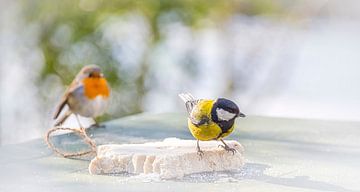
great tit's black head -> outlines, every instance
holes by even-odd
[[[214,121],[227,121],[232,120],[238,117],[245,117],[245,115],[244,114],[240,112],[239,107],[232,101],[227,99],[221,98],[220,98],[215,101],[215,102],[212,109],[212,114]]]

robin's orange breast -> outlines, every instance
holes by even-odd
[[[84,93],[89,99],[93,99],[97,97],[98,96],[108,97],[110,95],[110,91],[109,87],[105,78],[85,78],[83,81],[84,89]]]

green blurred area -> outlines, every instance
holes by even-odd
[[[125,106],[127,110],[119,110],[112,114],[101,118],[104,119],[109,119],[112,115],[117,117],[142,112],[143,110],[142,99],[147,90],[145,83],[149,68],[149,56],[155,47],[164,37],[160,32],[163,20],[160,17],[165,14],[172,13],[176,14],[176,18],[167,22],[180,22],[187,25],[195,30],[203,27],[201,22],[205,19],[220,25],[234,15],[239,14],[251,16],[256,15],[265,15],[273,17],[281,17],[285,10],[287,5],[285,1],[249,0],[236,1],[200,0],[175,0],[171,1],[165,0],[145,0],[141,1],[123,0],[112,1],[100,0],[65,0],[61,1],[53,0],[27,0],[22,2],[25,17],[28,23],[37,23],[40,28],[39,43],[45,59],[45,64],[42,69],[38,81],[40,85],[46,80],[49,75],[57,75],[61,80],[64,85],[68,85],[82,66],[93,63],[101,66],[111,86],[124,91],[131,90],[135,92],[133,96],[134,101],[131,105]],[[120,60],[115,59],[111,49],[111,45],[102,41],[102,33],[99,29],[102,24],[111,17],[117,16],[121,16],[130,13],[135,13],[144,17],[149,26],[148,41],[144,52],[141,57],[139,70],[133,78],[127,71],[121,69],[122,64]],[[82,55],[75,53],[78,58],[74,64],[68,65],[61,63],[59,58],[66,52],[71,52],[73,45],[85,42],[96,51]],[[70,28],[71,34],[65,43],[56,44],[53,40],[54,36],[63,35],[61,30],[63,26]],[[131,86],[128,85],[129,81],[133,81]],[[195,65],[198,63],[194,62],[188,65]]]

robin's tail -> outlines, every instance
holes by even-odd
[[[54,125],[54,126],[58,126],[64,123],[65,121],[72,113],[69,109],[66,113],[65,111],[65,114],[58,119]]]

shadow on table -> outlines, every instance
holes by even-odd
[[[282,185],[292,187],[320,190],[327,191],[334,191],[343,192],[347,191],[349,192],[354,190],[352,190],[346,189],[340,186],[320,181],[317,181],[311,180],[309,176],[296,176],[292,178],[277,177],[271,176],[264,174],[264,171],[269,168],[270,168],[270,166],[263,164],[252,163],[248,163],[244,166],[243,170],[245,173],[243,177],[243,179],[252,179],[269,183],[274,184]]]
[[[186,177],[184,180],[190,182],[238,182],[245,179],[252,180],[291,187],[318,190],[324,191],[347,192],[355,192],[354,190],[350,190],[336,185],[320,181],[311,180],[309,176],[296,176],[292,178],[277,177],[268,175],[264,173],[266,169],[270,168],[270,166],[265,164],[253,163],[246,163],[243,168],[239,171],[235,172],[208,173],[204,174],[194,174]]]

